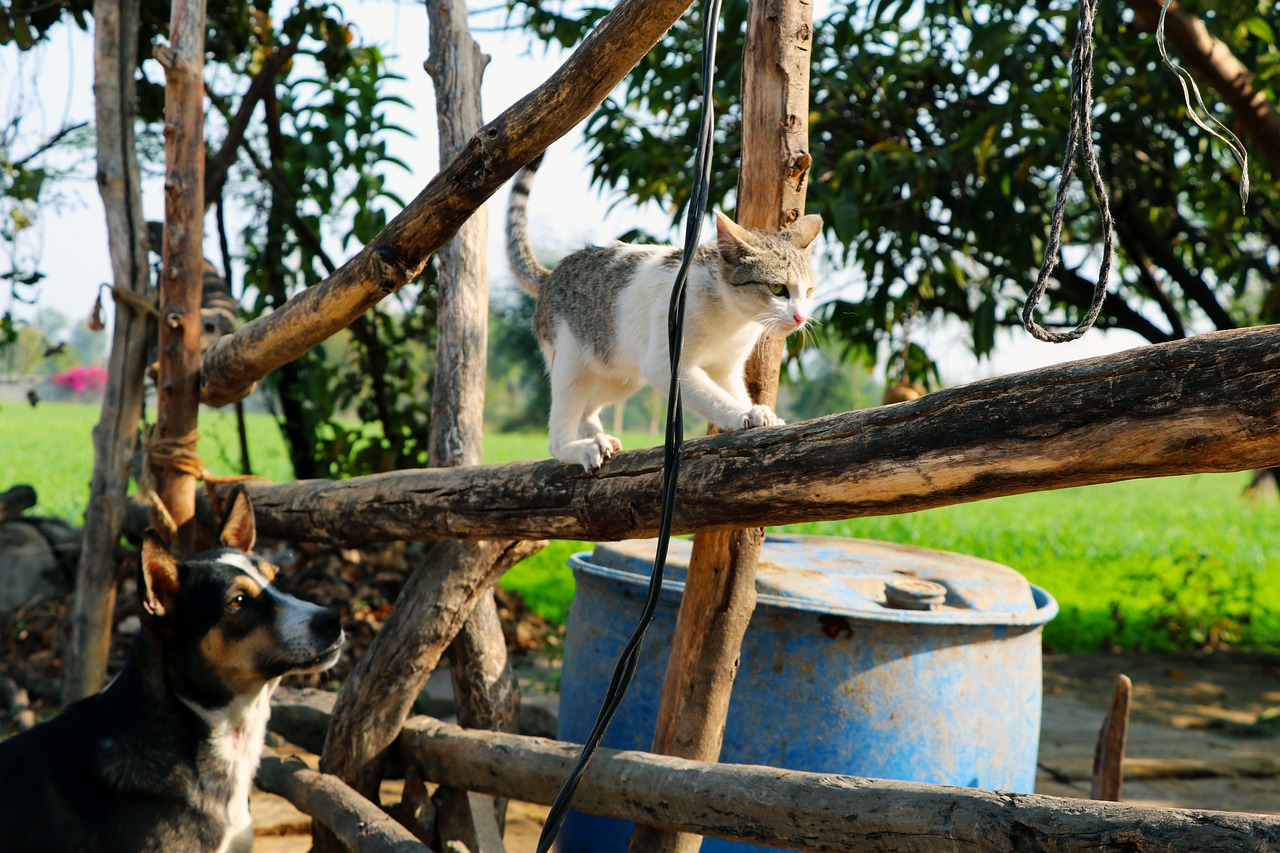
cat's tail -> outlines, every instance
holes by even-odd
[[[541,264],[534,254],[528,231],[528,200],[534,176],[543,159],[541,154],[515,175],[511,185],[507,221],[507,250],[510,266],[518,286],[527,293],[536,297],[552,271]]]

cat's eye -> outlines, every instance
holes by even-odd
[[[814,294],[815,290],[814,288],[809,288],[806,292],[806,298],[812,298]]]
[[[789,291],[786,285],[776,282],[772,282],[767,284],[770,292],[777,296],[789,296]]]

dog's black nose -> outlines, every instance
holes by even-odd
[[[341,618],[337,612],[329,609],[325,609],[316,613],[311,619],[310,626],[311,632],[325,643],[330,644],[337,640],[342,632]]]

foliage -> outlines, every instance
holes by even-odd
[[[1068,63],[1078,7],[1074,0],[996,0],[963,4],[950,0],[845,0],[814,24],[809,212],[820,213],[865,295],[830,302],[823,320],[854,357],[869,358],[910,319],[957,318],[967,324],[974,353],[989,354],[999,328],[1014,325],[1041,259],[1069,121]],[[1096,143],[1118,228],[1119,266],[1099,326],[1132,330],[1152,342],[1183,337],[1193,330],[1274,321],[1280,307],[1280,185],[1263,160],[1250,160],[1255,191],[1244,213],[1235,189],[1240,176],[1229,154],[1188,119],[1177,82],[1158,59],[1154,40],[1125,4],[1103,3],[1096,37]],[[695,138],[700,24],[696,10],[676,27],[586,124],[594,180],[640,201],[658,200],[677,215],[688,191],[687,167]],[[1202,16],[1210,29],[1256,76],[1255,81],[1275,103],[1280,70],[1274,3],[1211,4],[1202,0],[1181,7]],[[1093,200],[1076,182],[1067,207],[1063,266],[1049,295],[1048,325],[1073,325],[1088,304],[1100,229]],[[718,59],[716,181],[712,203],[731,202],[740,147],[739,81],[746,0],[730,0],[725,5]],[[512,0],[513,19],[547,41],[575,45],[601,12],[575,3]]]
[[[387,224],[388,210],[404,203],[386,188],[387,169],[404,166],[387,152],[389,137],[405,131],[388,120],[386,107],[403,101],[388,94],[388,84],[395,80],[378,48],[359,43],[339,4],[298,2],[284,7],[261,0],[234,0],[208,8],[206,43],[206,87],[211,108],[206,124],[209,159],[215,161],[230,138],[230,183],[212,187],[212,203],[232,198],[248,211],[249,221],[234,247],[223,229],[224,268],[243,260],[245,273],[238,289],[252,316],[278,306],[300,290],[321,281],[335,266],[323,250],[325,237],[340,236],[344,252],[371,239]],[[428,282],[411,285],[398,302],[357,324],[344,349],[332,343],[275,373],[268,382],[298,477],[370,472],[425,462],[429,408],[421,407],[431,380],[417,366],[427,364],[434,332],[434,296]],[[141,33],[135,63],[140,150],[154,164],[163,153],[164,80],[151,54],[167,36],[171,4],[166,0],[141,0]],[[47,38],[62,21],[84,26],[89,0],[52,4],[20,0],[0,13],[0,43],[27,49]],[[0,143],[0,190],[8,190],[1,205],[25,204],[33,212],[45,201],[53,175],[35,168],[15,172]],[[232,119],[277,51],[294,52],[269,85],[261,104],[251,102],[252,120],[242,142],[231,136]],[[41,275],[30,264],[9,274],[27,288],[38,282]],[[351,429],[342,416],[355,413],[372,427]],[[14,323],[6,317],[0,334],[12,339]],[[12,238],[0,223],[0,241],[13,244]]]
[[[486,418],[497,430],[510,431],[545,429],[547,414],[550,408],[550,385],[532,323],[535,300],[522,292],[492,307],[489,328],[489,357],[487,365]]]

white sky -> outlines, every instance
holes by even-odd
[[[390,153],[409,164],[411,172],[393,167],[388,174],[390,188],[407,201],[417,194],[438,169],[433,88],[422,64],[428,50],[427,17],[421,4],[376,0],[349,0],[343,7],[367,40],[380,45],[389,57],[390,69],[407,78],[394,91],[415,107],[392,114],[391,119],[416,135],[389,139]],[[590,188],[580,127],[552,147],[533,191],[531,229],[534,243],[545,251],[561,253],[590,242],[607,242],[634,226],[677,239],[666,214],[653,205],[639,210]],[[90,167],[84,180],[67,187],[68,202],[41,210],[41,270],[47,274],[35,307],[19,306],[17,315],[30,319],[40,307],[52,307],[74,318],[86,317],[100,284],[110,279],[104,217]],[[18,57],[12,47],[0,51],[0,97],[17,76],[34,81],[28,91],[38,107],[27,127],[32,139],[41,139],[68,121],[92,120],[92,35],[64,25],[57,39],[34,55]],[[919,334],[917,338],[940,362],[943,379],[949,384],[1122,350],[1143,343],[1135,334],[1091,332],[1082,341],[1057,346],[1036,342],[1021,330],[1000,332],[995,357],[979,364],[968,351],[963,330],[949,325]],[[549,76],[565,57],[519,33],[488,32],[503,21],[501,13],[473,16],[476,40],[492,59],[485,73],[482,95],[486,120],[497,115]],[[490,269],[495,292],[510,287],[502,237],[507,192],[503,188],[490,202]],[[148,219],[163,218],[161,182],[158,177],[146,181],[143,208]],[[18,105],[0,102],[0,119],[10,115]],[[329,245],[331,257],[342,260],[351,253]],[[217,239],[209,223],[206,240]]]

